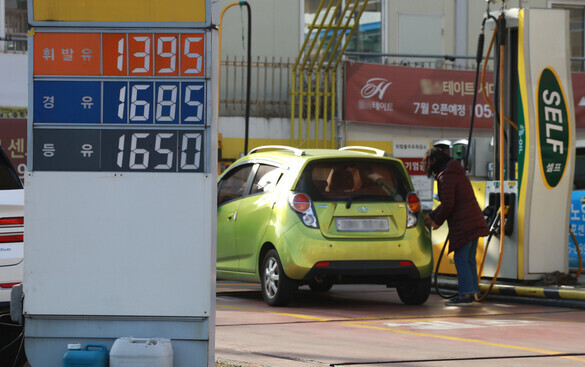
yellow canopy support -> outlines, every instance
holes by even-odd
[[[336,116],[336,103],[337,71],[342,57],[359,23],[360,18],[368,3],[368,0],[347,0],[342,7],[342,0],[321,0],[313,20],[306,35],[292,70],[291,77],[291,132],[290,145],[305,148],[337,148],[337,139],[335,126]]]

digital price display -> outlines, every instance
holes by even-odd
[[[204,162],[203,142],[204,136],[203,130],[141,129],[37,129],[35,133],[34,150],[35,170],[40,171],[121,171],[144,172],[203,172]]]
[[[121,124],[177,124],[204,125],[205,97],[205,82],[183,82],[169,81],[153,82],[131,81],[35,81],[33,101],[34,101],[34,123],[98,123]]]
[[[151,76],[164,77],[171,76],[194,77],[205,77],[205,33],[80,33],[58,32],[35,33],[34,40],[34,76],[53,75],[137,76]]]
[[[39,32],[35,34],[33,46],[33,126],[34,140],[33,169],[61,171],[138,171],[161,172],[203,172],[204,130],[206,126],[207,87],[205,54],[206,38],[205,33],[191,32],[161,33],[139,32],[124,33],[115,32]]]

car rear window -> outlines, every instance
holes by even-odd
[[[402,167],[397,163],[387,161],[359,159],[361,160],[322,160],[309,163],[305,168],[294,191],[305,192],[315,201],[342,200],[352,197],[356,200],[374,200],[379,199],[393,201],[404,201],[410,189],[410,185]]]
[[[0,146],[0,190],[22,189],[22,184],[18,177],[18,175],[15,170],[4,151]]]

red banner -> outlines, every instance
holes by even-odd
[[[351,121],[368,122],[415,126],[459,128],[468,128],[471,116],[471,106],[473,102],[475,71],[445,70],[381,65],[349,62],[346,65],[346,102],[345,107],[346,119]],[[493,113],[481,94],[477,95],[474,127],[481,129],[493,128]],[[492,72],[485,75],[486,85],[485,89],[488,98],[493,98],[494,87]]]
[[[417,175],[424,176],[426,175],[423,169],[422,157],[418,157],[420,158],[400,158],[398,159],[402,160],[409,175]]]
[[[346,62],[346,93],[345,114],[347,120],[359,122],[368,122],[425,127],[456,128],[468,128],[470,123],[476,71],[430,69]],[[576,121],[576,128],[585,128],[585,73],[572,73],[572,79]],[[493,125],[493,114],[482,94],[478,92],[475,109],[474,129],[491,129]],[[493,102],[494,85],[492,72],[485,75],[486,95]]]

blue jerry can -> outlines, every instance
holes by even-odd
[[[67,352],[65,352],[63,359],[63,367],[109,367],[109,355],[106,345],[88,344],[82,350],[80,344],[69,344]]]

